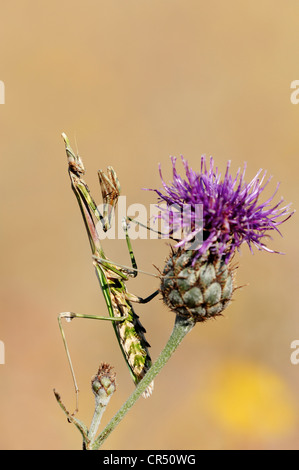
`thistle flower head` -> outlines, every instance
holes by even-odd
[[[164,181],[160,166],[159,170],[163,186],[163,190],[153,189],[159,195],[158,204],[161,210],[160,218],[171,221],[172,227],[184,226],[185,234],[176,246],[183,248],[202,230],[202,243],[195,248],[194,261],[208,251],[215,254],[223,259],[228,263],[235,251],[242,243],[246,242],[253,253],[253,245],[260,250],[275,252],[267,247],[264,242],[265,237],[269,237],[268,232],[275,230],[280,233],[278,227],[294,213],[290,211],[290,205],[282,205],[283,199],[272,205],[273,199],[277,192],[279,184],[271,197],[264,202],[260,202],[260,197],[272,177],[266,179],[266,172],[259,170],[255,177],[249,183],[245,183],[245,176],[246,164],[243,170],[239,169],[235,177],[230,174],[230,162],[227,163],[226,171],[223,180],[211,156],[208,166],[205,156],[201,156],[201,173],[194,172],[189,166],[187,161],[182,157],[186,178],[181,177],[176,170],[176,157],[171,157],[173,169],[173,180],[168,184]],[[199,205],[202,207],[202,224],[199,228],[195,223],[195,207]],[[190,207],[189,216],[184,215],[183,225],[181,211],[173,211],[173,206],[182,210],[185,204]]]
[[[170,235],[177,230],[183,231],[183,235],[174,238],[179,239],[166,262],[161,279],[161,291],[165,304],[178,315],[192,319],[196,322],[201,322],[221,314],[229,304],[235,289],[234,277],[234,268],[230,262],[235,251],[246,241],[252,252],[254,246],[261,250],[275,252],[265,246],[264,239],[269,236],[268,232],[274,230],[279,232],[278,227],[292,215],[289,205],[282,206],[283,198],[276,205],[272,202],[278,189],[278,184],[273,195],[264,202],[260,202],[260,196],[272,178],[266,179],[266,172],[259,171],[249,184],[245,182],[245,165],[243,171],[239,170],[234,178],[230,173],[230,162],[228,162],[223,179],[215,165],[212,157],[207,165],[204,155],[201,159],[201,170],[198,174],[190,168],[186,160],[182,159],[186,176],[181,178],[176,169],[176,158],[172,157],[173,179],[168,185],[164,180],[160,169],[160,174],[163,186],[162,190],[154,189],[158,196],[159,217],[164,221]],[[200,214],[202,220],[198,223],[198,207],[202,208]]]

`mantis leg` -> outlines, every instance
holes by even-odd
[[[136,277],[138,273],[138,270],[136,261],[134,253],[132,247],[130,238],[128,232],[128,227],[125,217],[122,221],[122,226],[125,233],[126,239],[126,241],[130,257],[133,271],[133,277]]]
[[[149,302],[155,297],[157,296],[160,291],[159,289],[155,291],[152,294],[145,298],[140,297],[130,293],[126,292],[126,296],[127,300],[138,303],[145,304]],[[117,272],[117,274],[122,273],[116,269],[114,265],[115,263],[109,260],[109,265],[106,259],[100,258],[96,256],[93,256],[93,258],[98,264],[103,266],[107,269],[112,271],[113,272]],[[139,272],[155,277],[159,278],[159,276],[157,275],[136,269]],[[129,269],[128,267],[118,264],[117,263],[117,267],[120,268]]]
[[[129,267],[128,266],[117,263],[111,260],[108,261],[107,259],[103,258],[94,255],[92,256],[95,261],[100,264],[105,268],[119,275],[121,275],[120,277],[124,278],[124,280],[128,280],[126,275],[127,275],[131,274],[130,270],[136,270],[137,273],[141,273],[150,276],[158,278],[161,278],[158,275],[151,273],[135,268],[134,269]],[[120,271],[115,268],[116,265],[118,268],[122,268],[123,272]]]
[[[167,239],[171,239],[177,242],[181,241],[180,240],[170,235],[172,234],[168,233],[164,233],[158,230],[153,229],[153,228],[141,223],[141,222],[135,220],[134,218],[126,216],[126,220],[133,223],[136,225],[140,225],[138,226],[145,228],[149,231],[150,231],[155,233],[160,236],[156,238],[160,238],[162,239],[166,238]]]
[[[133,252],[130,238],[128,232],[128,226],[125,218],[123,221],[123,228],[125,232],[127,244],[131,259],[132,265],[132,267],[135,272],[135,276],[137,276],[138,272],[144,272],[137,269],[137,265],[135,257]],[[145,298],[140,297],[129,293],[128,291],[126,294],[126,296],[129,301],[136,302],[143,304],[150,302],[160,291],[156,290],[154,293]],[[159,277],[160,276],[154,275],[155,277]],[[148,274],[150,273],[146,273],[144,274]]]
[[[117,321],[122,321],[127,317],[110,317],[91,315],[78,314],[71,312],[63,312],[58,315],[58,322],[63,342],[67,357],[74,385],[76,398],[76,406],[75,410],[71,416],[75,415],[78,411],[78,398],[79,390],[74,370],[66,338],[64,330],[62,324],[62,318],[69,322],[75,318],[79,318],[92,319],[119,322]]]
[[[128,292],[126,293],[126,297],[129,301],[138,303],[145,304],[149,302],[159,294],[160,290],[157,290],[152,293],[152,294],[145,298],[140,297],[135,295]]]

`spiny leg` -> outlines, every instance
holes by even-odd
[[[131,258],[132,268],[135,272],[136,273],[134,277],[137,276],[138,272],[143,272],[141,273],[149,275],[160,278],[158,277],[160,276],[155,275],[142,271],[138,270],[136,261],[134,253],[132,248],[131,241],[131,240],[128,233],[128,228],[127,219],[129,218],[123,218],[122,223],[123,229],[125,233],[127,246],[129,251],[130,257]],[[134,295],[127,292],[127,299],[131,301],[141,303],[143,304],[147,303],[153,299],[159,292],[157,289],[154,293],[149,296],[145,298],[142,298]]]
[[[126,219],[125,216],[122,220],[122,227],[125,233],[126,238],[126,242],[130,257],[132,266],[131,268],[114,262],[110,260],[108,261],[104,259],[93,255],[93,259],[100,264],[117,274],[121,276],[123,268],[126,271],[122,274],[131,275],[135,278],[139,272],[148,275],[159,278],[160,276],[140,270],[138,269],[136,259],[133,250],[130,237],[129,238],[127,219],[128,221],[128,216]],[[147,297],[143,298],[127,292],[126,295],[127,300],[134,302],[140,303],[144,304],[150,302],[160,292],[157,290]],[[113,264],[118,268],[122,268],[120,269],[115,270]],[[117,178],[114,171],[114,178]]]
[[[177,242],[181,241],[180,240],[170,235],[172,234],[168,233],[164,233],[158,230],[153,229],[153,228],[138,221],[134,220],[134,218],[127,216],[126,219],[127,220],[130,222],[134,223],[134,224],[147,229],[147,230],[157,234],[158,235],[160,235],[160,238],[164,238],[171,239]]]
[[[126,293],[126,297],[129,301],[137,303],[145,304],[149,302],[159,294],[160,290],[157,290],[152,293],[152,294],[145,298],[140,297],[135,295],[128,292]]]
[[[126,276],[130,275],[134,275],[130,272],[133,270],[138,272],[136,273],[140,273],[143,274],[157,278],[161,277],[156,274],[150,273],[142,270],[117,263],[111,260],[108,261],[107,259],[103,258],[93,255],[92,258],[97,262],[102,265],[109,270],[110,270],[117,273],[122,272],[122,274]],[[122,270],[121,272],[119,269],[116,268],[121,268]]]
[[[62,318],[69,322],[75,318],[80,318],[109,321],[116,322],[125,320],[126,318],[125,316],[119,317],[109,317],[93,315],[83,314],[79,314],[72,312],[63,312],[58,315],[58,321],[59,327],[61,334],[69,365],[74,385],[76,398],[76,406],[75,410],[71,416],[75,415],[78,411],[78,400],[79,390],[74,370],[65,334],[62,324]]]
[[[135,256],[133,251],[131,241],[128,232],[128,227],[127,223],[126,218],[123,218],[122,222],[122,226],[125,233],[126,239],[126,241],[130,257],[133,271],[135,272],[134,277],[136,277],[138,273],[138,270],[136,261]]]
[[[106,269],[110,270],[114,273],[118,274],[125,274],[123,273],[117,269],[118,268],[124,268],[126,271],[126,275],[127,273],[127,269],[133,269],[126,266],[118,264],[117,265],[117,268],[115,266],[116,264],[109,260],[109,265],[106,259],[103,259],[96,256],[93,256],[93,258],[96,262],[98,264]],[[126,292],[126,296],[127,300],[138,303],[144,304],[150,302],[153,298],[157,296],[160,291],[156,289],[156,291],[148,296],[149,297],[144,298],[137,296],[128,292]],[[137,269],[137,271],[142,273],[148,275],[159,278],[159,276],[154,274],[143,271]]]
[[[123,218],[122,223],[122,227],[125,233],[126,238],[126,242],[130,257],[132,267],[128,267],[128,266],[117,263],[111,260],[108,260],[95,255],[92,256],[95,261],[97,261],[104,266],[104,267],[114,271],[116,274],[120,275],[124,274],[129,276],[136,277],[138,273],[140,273],[159,278],[159,276],[142,270],[138,270],[136,259],[133,250],[130,238],[128,232],[128,225],[125,218]],[[115,270],[112,265],[118,268],[122,268],[123,272],[120,270]],[[109,227],[110,229],[110,224]]]
[[[122,227],[125,233],[127,247],[129,252],[132,268],[109,260],[108,264],[106,259],[93,255],[94,259],[99,262],[106,268],[109,263],[108,269],[112,270],[120,275],[124,274],[128,276],[137,277],[138,272],[149,275],[155,277],[160,277],[158,276],[138,269],[137,264],[133,250],[130,238],[128,232],[128,226],[125,218],[123,218],[122,223]],[[112,267],[113,264],[119,268],[122,268],[122,270],[115,271]],[[110,229],[110,224],[109,227]]]

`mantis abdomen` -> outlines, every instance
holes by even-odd
[[[113,323],[115,330],[122,351],[131,373],[133,379],[136,385],[140,382],[152,364],[148,349],[150,346],[146,340],[144,335],[146,331],[142,325],[130,302],[126,299],[125,294],[126,290],[122,281],[116,279],[110,287],[111,297],[114,316],[119,316],[126,317],[123,321]],[[143,397],[147,397],[151,395],[153,388],[153,383],[145,392]]]

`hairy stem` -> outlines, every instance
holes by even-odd
[[[169,339],[165,347],[153,365],[128,399],[108,424],[104,430],[94,442],[91,447],[92,450],[96,450],[100,448],[104,442],[115,428],[119,424],[126,414],[139,398],[168,361],[182,340],[195,324],[194,319],[188,319],[178,316],[177,316],[173,330]]]

